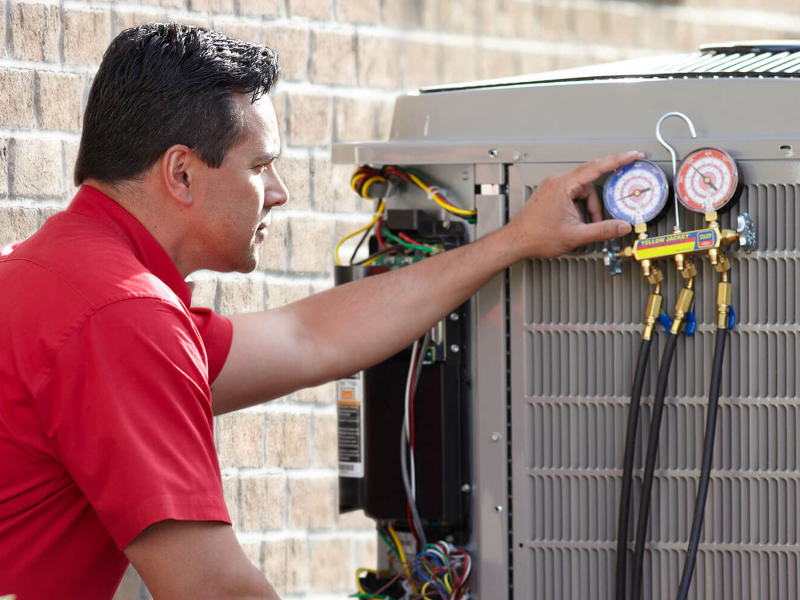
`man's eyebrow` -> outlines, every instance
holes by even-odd
[[[263,163],[273,161],[280,157],[281,151],[269,153],[263,154],[255,158],[255,162],[259,163]]]

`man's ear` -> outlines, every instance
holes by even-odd
[[[177,144],[168,148],[161,159],[161,173],[164,184],[171,195],[180,203],[185,206],[191,205],[194,201],[193,194],[196,190],[197,168],[201,162],[188,147],[184,145]]]

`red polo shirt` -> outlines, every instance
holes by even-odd
[[[17,594],[20,600],[62,598],[111,599],[128,564],[122,549],[150,524],[166,519],[230,521],[224,501],[213,437],[210,384],[221,369],[231,345],[232,323],[208,309],[190,309],[190,291],[166,252],[136,219],[100,191],[83,186],[67,210],[50,218],[37,233],[0,259],[0,594]]]

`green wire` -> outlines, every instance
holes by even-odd
[[[394,234],[387,228],[385,224],[382,224],[382,233],[388,238],[396,243],[408,248],[413,249],[420,250],[432,254],[436,253],[436,250],[427,246],[411,244],[403,240]]]

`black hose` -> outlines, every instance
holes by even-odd
[[[679,599],[687,598],[693,575],[704,516],[704,512],[707,496],[712,465],[715,433],[722,375],[724,354],[727,335],[727,330],[718,328],[717,333],[710,388],[705,437],[701,470],[688,549],[678,594]]]
[[[632,479],[633,466],[639,417],[640,403],[648,362],[652,339],[643,339],[640,345],[638,358],[632,388],[624,452],[622,483],[619,510],[617,542],[616,591],[616,600],[625,600],[625,581],[627,558],[628,527],[630,518]]]
[[[669,375],[678,336],[670,333],[667,337],[666,345],[659,369],[648,443],[639,509],[634,557],[633,573],[632,600],[640,600],[642,592],[644,552],[646,534],[648,523],[655,464],[658,447],[661,422]]]

